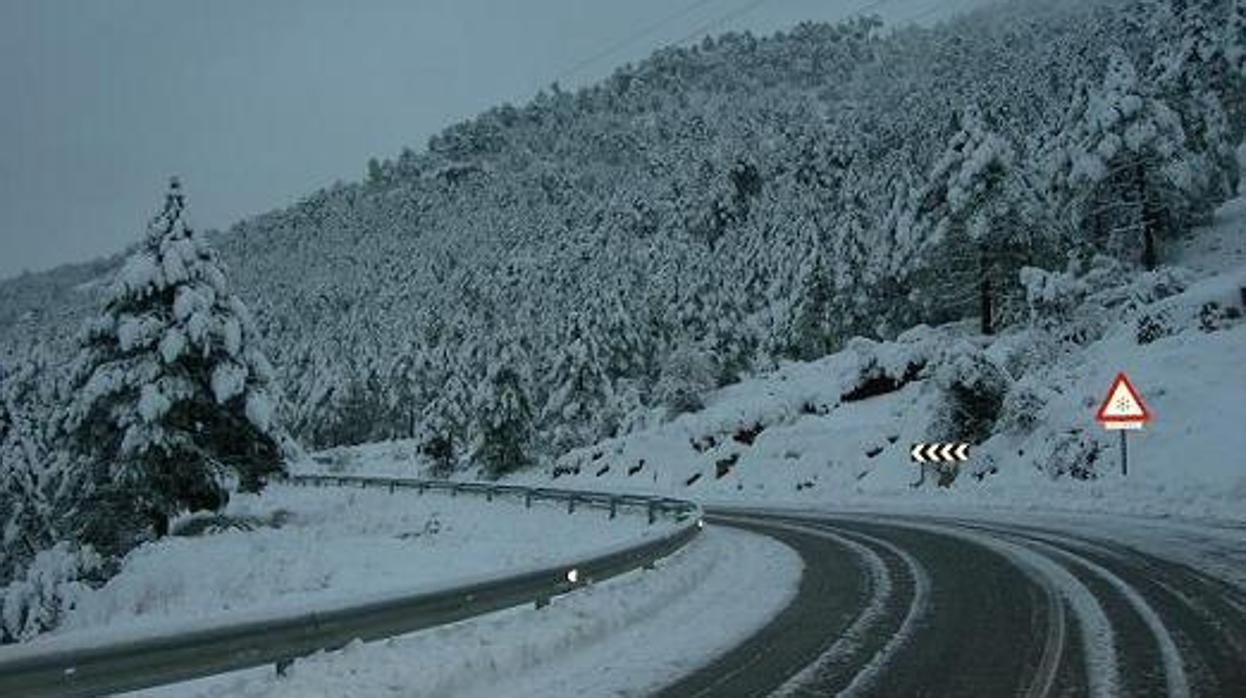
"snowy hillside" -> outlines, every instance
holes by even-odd
[[[635,427],[636,416],[684,391],[715,387],[789,359],[815,359],[855,335],[890,337],[916,323],[974,315],[971,265],[960,264],[977,193],[992,198],[990,218],[1015,222],[984,238],[1000,322],[1016,318],[1020,293],[1014,270],[1023,262],[1046,267],[1085,208],[1071,194],[1092,189],[1070,179],[1091,126],[1121,130],[1090,108],[1158,84],[1184,35],[1163,8],[1119,3],[1013,3],[934,26],[895,32],[866,20],[841,25],[803,24],[766,38],[732,33],[690,47],[664,50],[580,92],[546,91],[524,106],[502,105],[372,167],[368,180],[313,193],[291,207],[246,220],[215,238],[235,289],[252,310],[287,398],[285,422],[306,445],[320,448],[404,436],[450,444],[450,466],[470,467],[489,428],[479,416],[505,399],[492,384],[500,365],[516,374],[512,389],[529,408],[521,423],[527,457],[541,461]],[[5,364],[52,374],[71,352],[74,333],[104,287],[78,269],[0,283],[0,346]],[[1167,164],[1212,172],[1189,197],[1201,202],[1218,179],[1204,154],[1177,147]],[[1122,46],[1139,84],[1105,83],[1106,50]],[[935,2],[879,4],[884,14],[901,20],[936,9]],[[1192,105],[1147,104],[1141,125],[1178,107],[1198,119]],[[972,183],[974,167],[1001,170]]]
[[[1246,433],[1241,424],[1246,375],[1241,362],[1246,343],[1241,294],[1246,285],[1246,196],[1222,206],[1212,227],[1199,230],[1173,247],[1173,258],[1181,264],[1135,278],[1111,264],[1086,276],[1095,286],[1073,291],[1062,323],[1045,325],[1050,284],[1032,289],[1033,319],[994,339],[983,338],[963,323],[912,329],[890,343],[856,339],[843,351],[812,362],[788,362],[775,371],[710,393],[703,409],[647,429],[570,452],[548,468],[512,476],[516,482],[623,491],[668,493],[708,501],[854,505],[890,503],[957,509],[980,507],[1111,511],[1162,516],[1246,520],[1241,500],[1246,494]],[[946,424],[952,385],[998,382],[999,408],[987,431],[975,439],[970,461],[951,486],[939,488],[934,473],[918,489],[919,470],[908,454],[913,443],[958,437],[957,418]],[[1127,372],[1156,417],[1144,430],[1130,434],[1130,475],[1119,476],[1117,436],[1095,423],[1093,415],[1117,371]],[[396,442],[327,454],[308,469],[408,475],[429,467],[410,443]]]
[[[1246,431],[1242,427],[1246,377],[1241,358],[1246,352],[1246,322],[1241,321],[1246,266],[1246,199],[1238,199],[1220,210],[1216,227],[1189,240],[1177,257],[1190,269],[1164,268],[1140,280],[1092,292],[1074,314],[1101,327],[1085,345],[1055,343],[1051,334],[1031,325],[987,342],[956,325],[907,332],[894,342],[853,341],[846,350],[815,362],[787,364],[772,374],[720,390],[707,399],[706,409],[658,427],[571,452],[540,477],[520,476],[521,481],[557,480],[559,485],[677,493],[711,500],[858,503],[893,497],[933,505],[1103,510],[1181,517],[1222,517],[1246,521]],[[949,438],[945,425],[940,425],[957,372],[989,371],[992,366],[1006,384],[997,420],[954,485],[941,491],[930,478],[919,491],[911,486],[920,472],[908,455],[912,443]],[[1094,413],[1118,370],[1128,373],[1156,417],[1144,430],[1130,435],[1130,474],[1119,475],[1117,437],[1093,421]],[[853,394],[883,376],[899,383],[884,394],[857,400]]]

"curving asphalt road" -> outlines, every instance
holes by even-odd
[[[1246,591],[1190,566],[1108,540],[1032,526],[916,516],[814,515],[710,510],[709,523],[737,527],[771,536],[796,549],[807,566],[797,594],[790,606],[746,642],[661,692],[665,697],[874,695],[878,696],[1246,696]],[[1246,535],[1232,553],[1246,553]]]

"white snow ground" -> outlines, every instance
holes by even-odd
[[[337,698],[341,696],[507,696],[511,698],[586,695],[645,695],[713,659],[765,624],[795,596],[802,566],[798,555],[786,546],[762,536],[711,526],[688,546],[663,562],[655,571],[637,571],[558,598],[546,609],[518,608],[427,631],[373,643],[356,643],[340,651],[319,654],[296,662],[286,677],[278,677],[270,666],[128,694],[148,698],[196,697],[201,698]]]
[[[125,560],[121,572],[100,589],[85,591],[57,630],[20,645],[0,648],[0,656],[113,642],[125,637],[176,631],[356,603],[367,599],[441,588],[465,580],[550,565],[669,531],[673,523],[665,518],[650,526],[643,514],[624,511],[612,521],[603,510],[581,507],[573,514],[552,503],[535,502],[529,510],[521,502],[500,498],[491,503],[477,497],[328,487],[321,489],[274,485],[261,496],[235,496],[227,512],[231,517],[270,522],[276,514],[282,522],[279,528],[260,526],[250,531],[232,529],[195,537],[170,537],[134,550]]]

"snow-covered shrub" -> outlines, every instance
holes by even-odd
[[[1031,323],[1041,328],[1049,328],[1070,323],[1074,312],[1081,304],[1090,290],[1089,286],[1068,272],[1049,271],[1033,267],[1023,267],[1019,273],[1020,281],[1024,289]]]
[[[1105,308],[1117,309],[1126,312],[1133,312],[1143,307],[1185,291],[1193,281],[1193,274],[1189,270],[1178,267],[1162,267],[1153,271],[1139,273],[1126,271],[1112,277],[1117,283],[1102,288],[1093,294],[1089,301]]]
[[[1091,434],[1084,430],[1074,429],[1056,435],[1043,456],[1036,459],[1037,466],[1054,478],[1066,476],[1081,480],[1096,479],[1100,474],[1104,459],[1104,446]]]
[[[901,334],[894,342],[879,342],[859,337],[849,340],[845,348],[857,356],[857,372],[840,396],[842,401],[851,402],[893,392],[919,377],[931,357],[946,338],[937,331],[925,325],[919,325]]]
[[[940,411],[933,420],[933,437],[945,440],[955,440],[980,443],[989,437],[999,417],[1004,399],[1010,387],[1010,380],[1001,369],[994,364],[984,351],[965,341],[960,341],[950,347],[937,359],[933,370],[934,382],[945,395]]]
[[[1242,313],[1240,309],[1233,306],[1223,307],[1218,303],[1213,301],[1203,304],[1200,308],[1198,316],[1199,329],[1204,332],[1209,333],[1221,330],[1241,319]]]
[[[1005,433],[1020,434],[1030,434],[1041,421],[1042,412],[1054,395],[1052,390],[1027,377],[1012,384],[1002,402],[998,420],[998,430]]]
[[[717,387],[717,379],[719,370],[715,356],[711,353],[692,346],[683,345],[671,352],[662,365],[661,374],[654,391],[658,400],[667,407],[669,416],[700,410],[704,405],[703,398],[705,394]]]
[[[73,608],[83,594],[91,588],[91,584],[101,581],[104,564],[102,559],[90,546],[78,547],[63,542],[50,549],[39,553],[20,579],[14,581],[3,590],[0,618],[0,643],[23,642],[56,626],[65,613]]]
[[[1144,313],[1137,318],[1136,325],[1136,332],[1135,337],[1138,344],[1143,345],[1149,344],[1163,337],[1173,335],[1174,331],[1167,317],[1162,313]]]
[[[986,351],[996,365],[1001,366],[1008,376],[1015,379],[1021,379],[1034,371],[1053,364],[1061,354],[1061,344],[1051,332],[1031,327],[1003,335],[996,339]]]

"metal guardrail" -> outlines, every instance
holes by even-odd
[[[652,565],[689,542],[700,531],[701,509],[694,503],[676,499],[494,484],[328,475],[303,475],[286,477],[281,481],[292,485],[354,487],[480,495],[490,499],[507,495],[522,498],[528,507],[534,501],[566,501],[570,512],[578,505],[608,510],[612,518],[623,508],[643,508],[651,521],[668,514],[681,524],[661,536],[585,559],[449,588],[262,621],[252,621],[182,633],[131,639],[106,646],[21,655],[6,659],[0,650],[0,695],[28,698],[91,696],[150,687],[270,663],[280,665],[298,657],[343,646],[355,639],[374,640],[446,624],[534,601],[538,604],[586,584]]]
[[[700,513],[699,506],[689,501],[667,497],[620,494],[557,488],[519,486],[493,483],[384,477],[334,475],[292,475],[279,480],[285,484],[312,486],[332,486],[388,489],[391,493],[397,490],[414,490],[420,494],[427,492],[449,492],[452,496],[461,493],[485,496],[490,501],[496,497],[511,496],[522,499],[529,508],[534,501],[562,501],[567,503],[569,512],[574,512],[577,505],[605,509],[613,519],[620,510],[627,508],[642,508],[646,510],[649,522],[654,523],[659,515],[671,514],[678,520]]]

